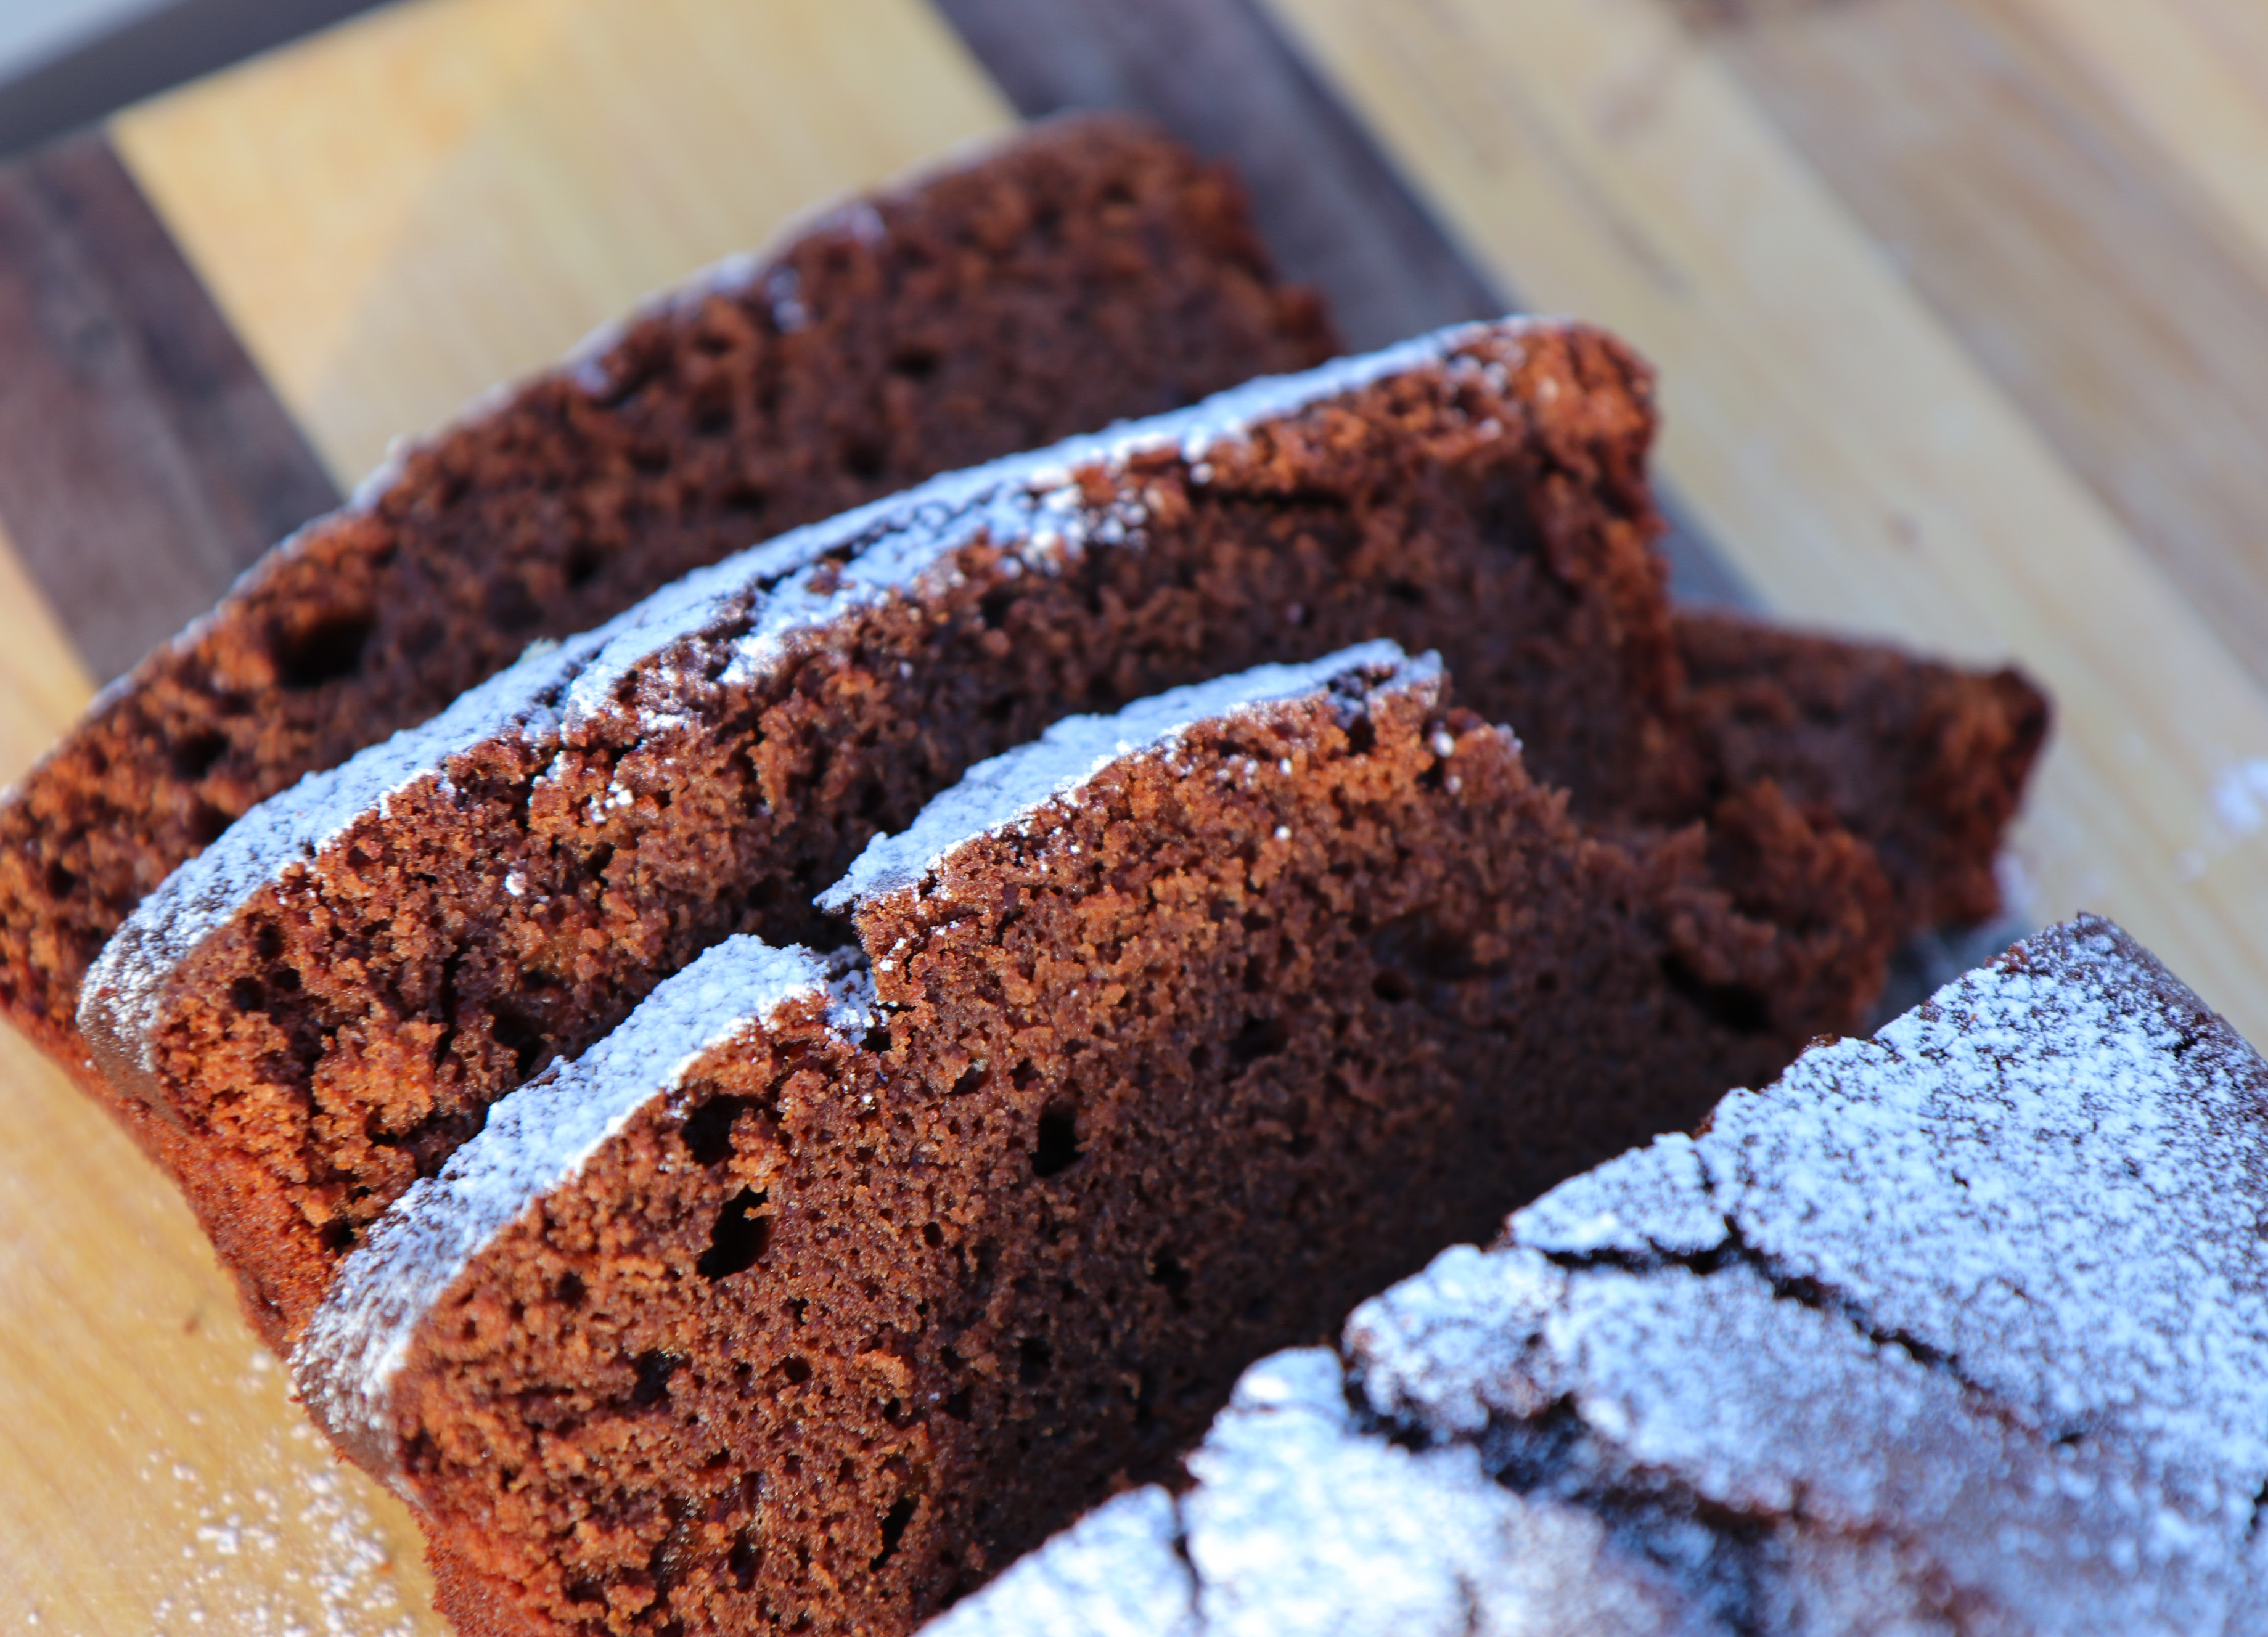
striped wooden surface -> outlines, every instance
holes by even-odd
[[[1362,344],[1514,303],[1596,317],[1631,335],[1663,369],[1666,480],[1685,524],[1681,582],[1818,623],[2032,669],[2058,695],[2061,723],[2014,855],[2034,919],[2093,907],[2119,918],[2257,1038],[2268,1038],[2268,12],[2243,0],[413,0],[120,116],[107,129],[0,175],[0,767],[20,769],[99,681],[204,604],[279,531],[352,481],[395,434],[428,428],[493,379],[545,360],[650,288],[762,237],[788,215],[1025,114],[1080,103],[1138,106],[1244,167],[1285,263],[1327,286]],[[432,1631],[411,1528],[392,1500],[322,1453],[236,1317],[186,1214],[147,1166],[26,1049],[0,1043],[0,1626],[92,1632]]]

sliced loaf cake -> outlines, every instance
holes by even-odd
[[[475,1633],[902,1632],[1124,1480],[1162,1475],[1257,1355],[1332,1330],[1356,1301],[1557,1179],[1705,1110],[1725,1083],[1768,1072],[1853,1006],[1865,963],[1742,915],[1709,875],[1697,832],[1594,836],[1524,769],[1513,736],[1447,705],[1440,666],[1377,643],[1300,667],[1273,666],[1055,725],[1039,741],[977,767],[901,833],[874,841],[824,903],[856,921],[857,945],[828,956],[734,937],[662,985],[605,1041],[497,1102],[483,1130],[377,1222],[303,1337],[292,1366],[302,1397],[338,1440],[418,1506],[452,1618]],[[1732,1024],[1664,974],[1725,968],[1763,992],[1814,997],[1761,1032]]]
[[[1258,374],[1307,368],[1336,349],[1317,299],[1277,283],[1234,179],[1130,118],[1088,116],[1043,122],[918,179],[792,226],[768,251],[729,261],[594,339],[560,368],[483,400],[453,426],[398,453],[340,510],[312,522],[251,569],[218,607],[102,694],[71,734],[0,802],[0,1010],[93,1086],[73,1018],[84,969],[135,903],[250,807],[301,777],[431,716],[538,640],[587,630],[694,568],[927,477],[1133,416],[1169,410]]]
[[[933,1637],[1031,1637],[1078,1630],[1290,1637],[1459,1637],[1476,1631],[1786,1637],[1815,1633],[2232,1633],[2258,1631],[2268,1566],[2260,1523],[2268,1473],[2268,1063],[2116,926],[2091,916],[2030,938],[1876,1035],[1814,1046],[1773,1086],[1728,1096],[1698,1139],[1671,1135],[1566,1184],[1514,1216],[1495,1249],[1459,1248],[1354,1313],[1341,1348],[1284,1354],[1251,1370],[1189,1467],[1196,1487],[1119,1498],[931,1627]]]
[[[557,1055],[591,1046],[661,979],[733,931],[789,941],[826,936],[810,900],[878,831],[900,827],[974,761],[1027,738],[1050,720],[1230,669],[1382,635],[1441,649],[1481,708],[1526,727],[1530,766],[1613,811],[1689,802],[1697,759],[1675,727],[1675,667],[1640,466],[1651,418],[1645,371],[1611,340],[1582,327],[1510,322],[1456,329],[1366,358],[1251,385],[1185,411],[941,479],[704,569],[592,634],[528,657],[440,715],[260,806],[141,904],[89,975],[80,1021],[117,1087],[169,1129],[170,1161],[271,1339],[295,1332],[359,1228],[480,1126],[487,1104]]]

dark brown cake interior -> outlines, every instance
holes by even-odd
[[[133,905],[256,802],[440,708],[539,638],[585,630],[696,566],[928,476],[1193,400],[1255,375],[1306,368],[1336,349],[1317,299],[1277,283],[1235,181],[1138,121],[1097,115],[1043,124],[1004,151],[815,225],[747,287],[684,297],[635,322],[589,366],[532,381],[500,407],[414,451],[374,505],[320,519],[259,565],[208,620],[150,657],[0,806],[0,1007],[41,1046],[83,1071],[73,1015],[85,968]]]
[[[1410,689],[1344,720],[1322,699],[1201,724],[1168,756],[1129,757],[1021,828],[964,845],[939,877],[866,902],[858,919],[888,1019],[861,1041],[835,1035],[813,1014],[714,1053],[484,1252],[428,1318],[394,1398],[409,1481],[431,1515],[446,1609],[468,1632],[902,1632],[1124,1481],[1164,1477],[1254,1356],[1329,1335],[1351,1305],[1454,1241],[1485,1238],[1510,1205],[1654,1132],[1691,1124],[1727,1084],[1767,1075],[1858,1002],[1882,951],[1879,931],[1847,927],[1835,951],[1743,917],[1710,879],[1696,832],[1589,840],[1557,793],[1531,783],[1508,737]],[[1763,1017],[1734,1017],[1664,973],[1713,973],[1764,998]],[[1844,892],[1833,848],[1809,851],[1822,899]]]
[[[1681,611],[1674,629],[1688,685],[1683,701],[1717,791],[1737,791],[1769,780],[1793,803],[1816,816],[1832,815],[1872,846],[1911,933],[1985,921],[2000,908],[1993,860],[2048,730],[2049,703],[2028,679],[2011,669],[1974,673],[1886,648],[1778,628],[1735,614]]]
[[[1108,709],[1164,687],[1384,635],[1414,652],[1438,647],[1488,719],[1521,723],[1531,767],[1575,794],[1577,807],[1629,815],[1691,811],[1696,758],[1669,724],[1675,673],[1641,464],[1651,427],[1650,378],[1638,363],[1604,335],[1576,327],[1518,332],[1476,343],[1504,368],[1447,367],[1389,378],[1216,449],[1199,475],[1175,451],[1141,456],[1119,486],[1142,497],[1147,540],[1139,550],[1094,549],[1053,573],[1031,572],[988,543],[961,547],[956,574],[847,615],[794,662],[694,697],[625,698],[554,765],[552,751],[514,732],[453,760],[446,786],[429,782],[389,797],[391,818],[357,823],[304,877],[254,901],[167,980],[172,1007],[154,1043],[155,1077],[142,1075],[131,1045],[105,1046],[107,1066],[195,1136],[220,1163],[184,1167],[183,1185],[225,1257],[247,1278],[262,1327],[288,1340],[321,1295],[338,1255],[417,1174],[429,1173],[484,1119],[486,1105],[560,1053],[576,1054],[614,1026],[658,980],[734,930],[783,942],[829,936],[808,902],[876,832],[906,824],[968,766],[1075,709]],[[1735,973],[1697,971],[1696,988],[1741,1017],[1763,1018],[1775,1002]],[[1812,894],[1804,915],[1839,924],[1880,914],[1880,892]],[[643,673],[718,677],[730,651],[696,646]],[[1726,842],[1783,808],[1768,791],[1749,792],[1755,819],[1732,818]],[[640,706],[660,704],[678,720],[660,731],[641,724]],[[1805,890],[1765,884],[1758,905]]]

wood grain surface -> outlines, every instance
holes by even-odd
[[[1285,26],[1343,89],[1475,257],[1542,305],[1598,318],[1628,335],[1661,367],[1666,425],[1660,460],[1712,537],[1774,610],[1828,627],[1889,637],[1977,663],[2017,657],[2056,695],[2060,722],[2013,849],[2030,916],[2055,920],[2086,907],[2117,917],[2250,1034],[2268,1039],[2268,700],[2206,613],[2051,437],[1924,297],[1907,263],[1928,248],[1882,241],[1745,81],[1778,70],[1761,48],[1738,62],[1756,31],[1826,26],[1893,28],[1938,0],[1852,0],[1832,6],[1709,7],[1705,23],[1661,0],[1429,0],[1390,10],[1365,0],[1272,0]],[[2066,302],[2066,322],[2107,322],[2095,294],[2029,280],[1998,287],[2003,314]],[[1943,192],[1968,182],[1907,174],[1904,187]],[[1839,116],[1854,131],[1873,117],[1861,101]]]
[[[214,602],[234,576],[290,529],[336,501],[336,492],[104,138],[94,133],[65,142],[0,173],[0,356],[7,359],[8,385],[0,393],[0,516],[21,546],[23,567],[64,619],[88,667],[107,680]]]
[[[354,20],[298,47],[130,112],[113,123],[111,138],[276,392],[343,488],[377,465],[391,438],[431,429],[490,385],[546,364],[654,289],[766,239],[790,217],[1007,126],[1010,111],[943,21],[913,0],[812,0],[755,6],[677,0],[418,0]]]
[[[303,512],[494,380],[543,363],[652,289],[763,237],[789,216],[1027,114],[1074,104],[1138,106],[1243,168],[1285,264],[1326,287],[1365,345],[1513,300],[1622,329],[1660,365],[1668,422],[1661,458],[1704,581],[1795,618],[1990,663],[2018,657],[2057,694],[2060,726],[2014,849],[2014,877],[2035,920],[2092,907],[2118,917],[2256,1038],[2268,1038],[2268,13],[2246,0],[412,0],[122,115],[105,132],[0,174],[0,774],[22,767],[86,696]],[[393,1500],[328,1457],[238,1318],[184,1209],[141,1158],[27,1048],[0,1036],[0,1627],[112,1632],[437,1632],[409,1522]]]

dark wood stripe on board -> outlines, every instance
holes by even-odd
[[[106,140],[85,134],[38,150],[0,171],[0,524],[97,679],[112,678],[210,605],[245,566],[301,521],[338,503],[336,489]]]
[[[1020,113],[1032,117],[1069,107],[1116,107],[1147,114],[1203,154],[1233,161],[1249,185],[1260,228],[1287,275],[1323,290],[1349,346],[1366,350],[1450,322],[1496,315],[1517,306],[1517,293],[1496,289],[1476,272],[1398,174],[1366,129],[1299,57],[1251,0],[934,0]],[[1756,600],[1722,556],[1683,520],[1671,496],[1672,533],[1664,543],[1678,597],[1690,602],[1752,606]]]

